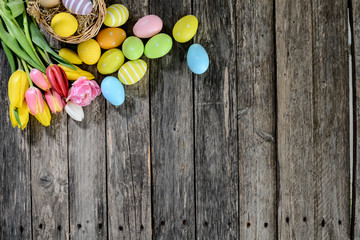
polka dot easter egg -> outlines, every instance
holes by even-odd
[[[109,27],[118,27],[124,24],[125,24],[129,17],[129,12],[127,8],[124,5],[120,4],[114,4],[107,8],[107,13],[104,22],[105,25]]]
[[[145,61],[138,59],[140,60],[130,61],[126,63],[119,69],[118,76],[121,82],[126,85],[131,85],[137,83],[145,74],[147,69],[147,65]]]
[[[172,40],[170,36],[166,34],[162,33],[157,35],[156,35],[150,39],[147,43],[145,47],[145,56],[151,59],[159,58],[165,55],[171,50],[172,46]]]
[[[187,15],[179,20],[175,25],[173,29],[173,35],[174,39],[178,42],[183,43],[187,42],[193,38],[197,31],[198,25],[198,21],[196,17],[192,15]]]
[[[103,95],[107,101],[113,105],[118,106],[120,106],[125,100],[125,92],[124,87],[120,81],[116,78],[112,76],[107,76],[109,77],[104,78],[101,84],[101,90]]]
[[[101,57],[97,65],[97,68],[100,73],[105,75],[106,74],[110,74],[116,72],[121,66],[124,63],[125,59],[123,53],[118,49],[111,49],[107,51],[101,56]]]
[[[101,49],[97,41],[93,40],[95,39],[92,39],[88,40],[79,44],[77,49],[78,51],[78,55],[82,61],[88,65],[93,65],[97,63],[100,57],[101,53]]]
[[[133,32],[137,37],[142,38],[149,38],[157,34],[162,30],[163,24],[161,18],[155,15],[148,15],[138,20],[136,24],[135,24],[133,28]]]
[[[143,42],[139,38],[132,36],[126,39],[123,44],[122,47],[123,52],[126,58],[130,60],[134,60],[139,59],[142,55],[144,51],[144,47]]]
[[[90,14],[93,8],[93,5],[91,1],[89,0],[62,0],[63,4],[64,5],[66,9],[68,9],[71,13],[79,15],[86,15]]]
[[[209,58],[207,53],[205,49],[199,44],[194,44],[190,46],[190,47],[187,54],[187,63],[191,71],[196,74],[201,74],[205,72],[208,69],[209,65]]]
[[[126,38],[126,34],[124,30],[120,28],[106,28],[102,30],[101,30],[97,36],[96,39],[102,49],[108,49],[115,48],[121,45]]]

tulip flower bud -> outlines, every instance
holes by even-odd
[[[36,115],[35,116],[36,119],[44,126],[48,126],[50,125],[51,117],[50,111],[48,106],[45,101],[44,106],[44,111],[42,113],[40,112]]]
[[[47,68],[46,73],[48,80],[53,89],[59,93],[61,97],[66,98],[68,94],[69,86],[68,80],[66,75],[63,69],[58,66],[53,64],[54,65],[51,65]]]
[[[84,113],[82,107],[76,104],[71,101],[69,101],[65,106],[65,110],[70,117],[77,121],[82,121],[84,118]]]
[[[10,119],[14,128],[17,127],[21,128],[22,130],[27,126],[29,119],[29,110],[26,101],[24,100],[20,108],[17,108],[17,110],[11,105],[10,106],[9,112],[10,116]],[[16,110],[18,115],[18,119],[16,119],[14,110],[15,112]]]
[[[50,91],[45,92],[45,98],[52,112],[53,113],[60,112],[63,110],[64,106],[64,102],[60,95],[54,90],[52,89],[48,90]]]
[[[29,87],[29,82],[27,76],[25,72],[21,70],[16,70],[11,76],[8,83],[8,94],[10,102],[10,104],[14,109],[16,108],[20,108],[22,105],[25,97],[25,93]]]
[[[26,101],[31,113],[34,115],[36,115],[39,113],[43,113],[44,109],[44,102],[42,94],[39,89],[34,87],[31,87],[26,91],[25,96]]]
[[[35,84],[40,88],[45,91],[49,90],[51,87],[50,83],[49,83],[47,78],[45,74],[43,74],[40,70],[36,69],[32,69],[30,73],[31,80],[32,80],[34,84]]]

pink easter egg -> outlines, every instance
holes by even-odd
[[[86,15],[90,14],[93,8],[93,5],[91,1],[89,0],[62,0],[63,4],[64,5],[66,9],[68,9],[71,13],[81,15]]]
[[[133,30],[134,35],[140,38],[149,38],[159,33],[161,30],[163,26],[163,22],[162,22],[161,18],[155,15],[148,15],[138,20],[136,24],[134,25]]]

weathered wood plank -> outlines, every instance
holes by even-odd
[[[70,230],[71,238],[76,239],[107,239],[107,210],[106,187],[106,145],[105,131],[106,108],[105,99],[99,95],[89,106],[84,107],[85,119],[81,122],[77,122],[72,119],[68,118],[69,179],[70,210]],[[86,68],[93,73],[97,73],[96,66]]]
[[[239,178],[237,126],[237,116],[236,47],[236,30],[235,7],[236,1],[230,0],[208,1],[193,1],[193,14],[199,18],[199,28],[194,41],[202,44],[209,54],[210,62],[209,70],[205,74],[195,76],[194,84],[195,92],[195,159],[196,211],[197,233],[198,239],[239,239],[239,233],[239,199],[239,194],[238,190]]]
[[[181,44],[174,41],[172,49],[169,54],[159,60],[151,60],[150,65],[151,122],[151,136],[152,148],[151,152],[153,179],[153,217],[154,239],[195,239],[195,205],[194,182],[194,147],[193,124],[193,86],[191,74],[186,65],[186,53],[191,43]],[[168,0],[151,0],[149,12],[157,15],[163,19],[164,25],[163,31],[172,37],[172,29],[177,20],[186,15],[191,14],[191,0],[172,1],[170,5]]]
[[[240,171],[239,175],[240,227],[240,239],[276,239],[277,233],[276,182],[276,128],[275,78],[274,31],[274,21],[273,14],[274,8],[272,0],[266,1],[237,1],[237,23],[238,29],[237,33],[238,51],[237,57],[238,81],[237,91],[238,101],[238,127],[239,167]]]
[[[107,145],[108,167],[108,179],[109,239],[151,239],[152,235],[151,202],[150,129],[149,86],[148,71],[146,75],[139,83],[132,86],[125,86],[126,96],[125,103],[119,107],[115,107],[108,103],[107,118]],[[128,35],[133,35],[132,28],[136,21],[147,14],[148,0],[137,1],[133,0],[124,3],[130,11],[130,17],[124,28]],[[108,1],[107,4],[110,4],[118,1]]]
[[[346,1],[299,2],[287,1],[276,1],[276,26],[277,58],[278,130],[279,192],[279,239],[349,239],[349,233],[349,109],[347,42]]]
[[[69,233],[68,192],[68,165],[67,142],[67,115],[64,110],[62,113],[52,114],[51,126],[47,127],[42,126],[34,117],[31,117],[31,157],[32,207],[32,217],[33,239],[66,239]],[[50,43],[55,47],[60,47],[59,42],[52,38],[48,38]]]
[[[31,206],[30,165],[30,149],[29,145],[30,127],[30,123],[23,132],[17,128],[13,130],[9,115],[8,86],[8,80],[11,74],[9,65],[2,49],[0,55],[0,74],[2,79],[0,82],[0,104],[1,108],[0,113],[0,136],[1,142],[0,159],[0,239],[14,240],[23,239],[32,239],[31,228]]]

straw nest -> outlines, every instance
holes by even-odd
[[[73,14],[77,20],[79,24],[77,31],[75,34],[69,37],[61,37],[55,34],[51,27],[51,21],[53,17],[57,14],[61,12],[69,12],[62,3],[58,6],[53,8],[48,9],[40,7],[40,0],[30,0],[27,9],[28,13],[35,18],[37,22],[41,24],[48,33],[55,38],[61,41],[66,43],[77,44],[90,39],[97,35],[105,18],[106,14],[106,5],[104,0],[92,0],[93,4],[93,8],[92,12],[88,15],[83,16]]]

